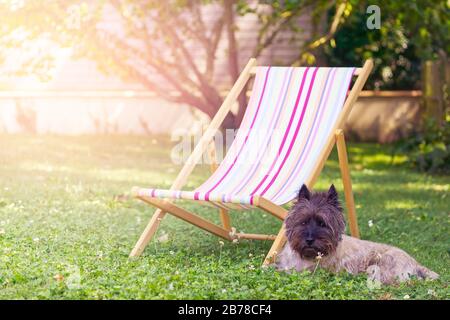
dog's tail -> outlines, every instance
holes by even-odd
[[[421,266],[417,268],[417,274],[420,278],[425,279],[429,279],[433,280],[439,278],[439,275],[436,273],[426,268],[426,267]]]

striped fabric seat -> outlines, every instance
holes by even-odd
[[[249,103],[240,128],[224,159],[214,173],[201,185],[193,191],[150,189],[140,189],[139,195],[160,198],[186,199],[212,202],[219,206],[251,208],[256,195],[261,196],[278,205],[284,204],[294,199],[299,188],[311,174],[326,143],[332,134],[346,97],[355,68],[324,68],[308,67],[304,68],[284,67],[258,67]]]

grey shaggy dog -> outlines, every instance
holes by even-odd
[[[288,271],[293,270],[302,271],[306,269],[313,271],[317,266],[335,273],[345,271],[351,274],[367,273],[369,279],[385,284],[391,284],[406,281],[412,277],[416,277],[420,279],[438,279],[438,274],[421,265],[404,251],[398,248],[389,245],[362,240],[345,235],[345,222],[342,210],[335,187],[331,185],[328,192],[311,193],[304,184],[299,192],[297,201],[290,211],[285,222],[287,243],[278,258],[276,264],[278,270]]]

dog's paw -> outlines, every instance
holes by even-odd
[[[366,272],[369,280],[380,283],[382,279],[381,278],[381,270],[379,266],[375,265],[371,265],[367,267]]]
[[[420,278],[425,279],[431,280],[435,280],[439,278],[439,274],[436,273],[424,267],[421,267],[417,269],[417,273]]]

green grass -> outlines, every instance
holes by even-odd
[[[238,244],[226,243],[222,246],[217,238],[172,217],[164,220],[157,235],[162,241],[153,241],[139,259],[129,260],[128,254],[153,212],[152,208],[134,200],[118,201],[114,197],[130,190],[133,185],[168,187],[179,168],[170,162],[170,141],[163,137],[150,138],[117,136],[97,137],[92,136],[78,137],[0,135],[0,299],[223,299],[402,299],[407,295],[411,299],[449,299],[449,217],[450,209],[449,176],[429,176],[410,170],[399,157],[390,165],[389,148],[371,144],[350,144],[350,156],[359,223],[363,238],[392,244],[404,249],[425,265],[442,275],[438,281],[415,281],[397,286],[385,286],[378,289],[369,289],[365,276],[335,275],[319,269],[316,273],[286,274],[259,267],[271,242],[242,241]],[[258,211],[232,212],[232,220],[237,229],[247,232],[277,233],[279,222],[270,216]],[[316,187],[324,191],[333,181],[342,192],[336,157],[333,153]],[[182,203],[188,209],[218,222],[218,211],[193,203]],[[198,167],[186,188],[193,188],[207,176],[209,167]]]

